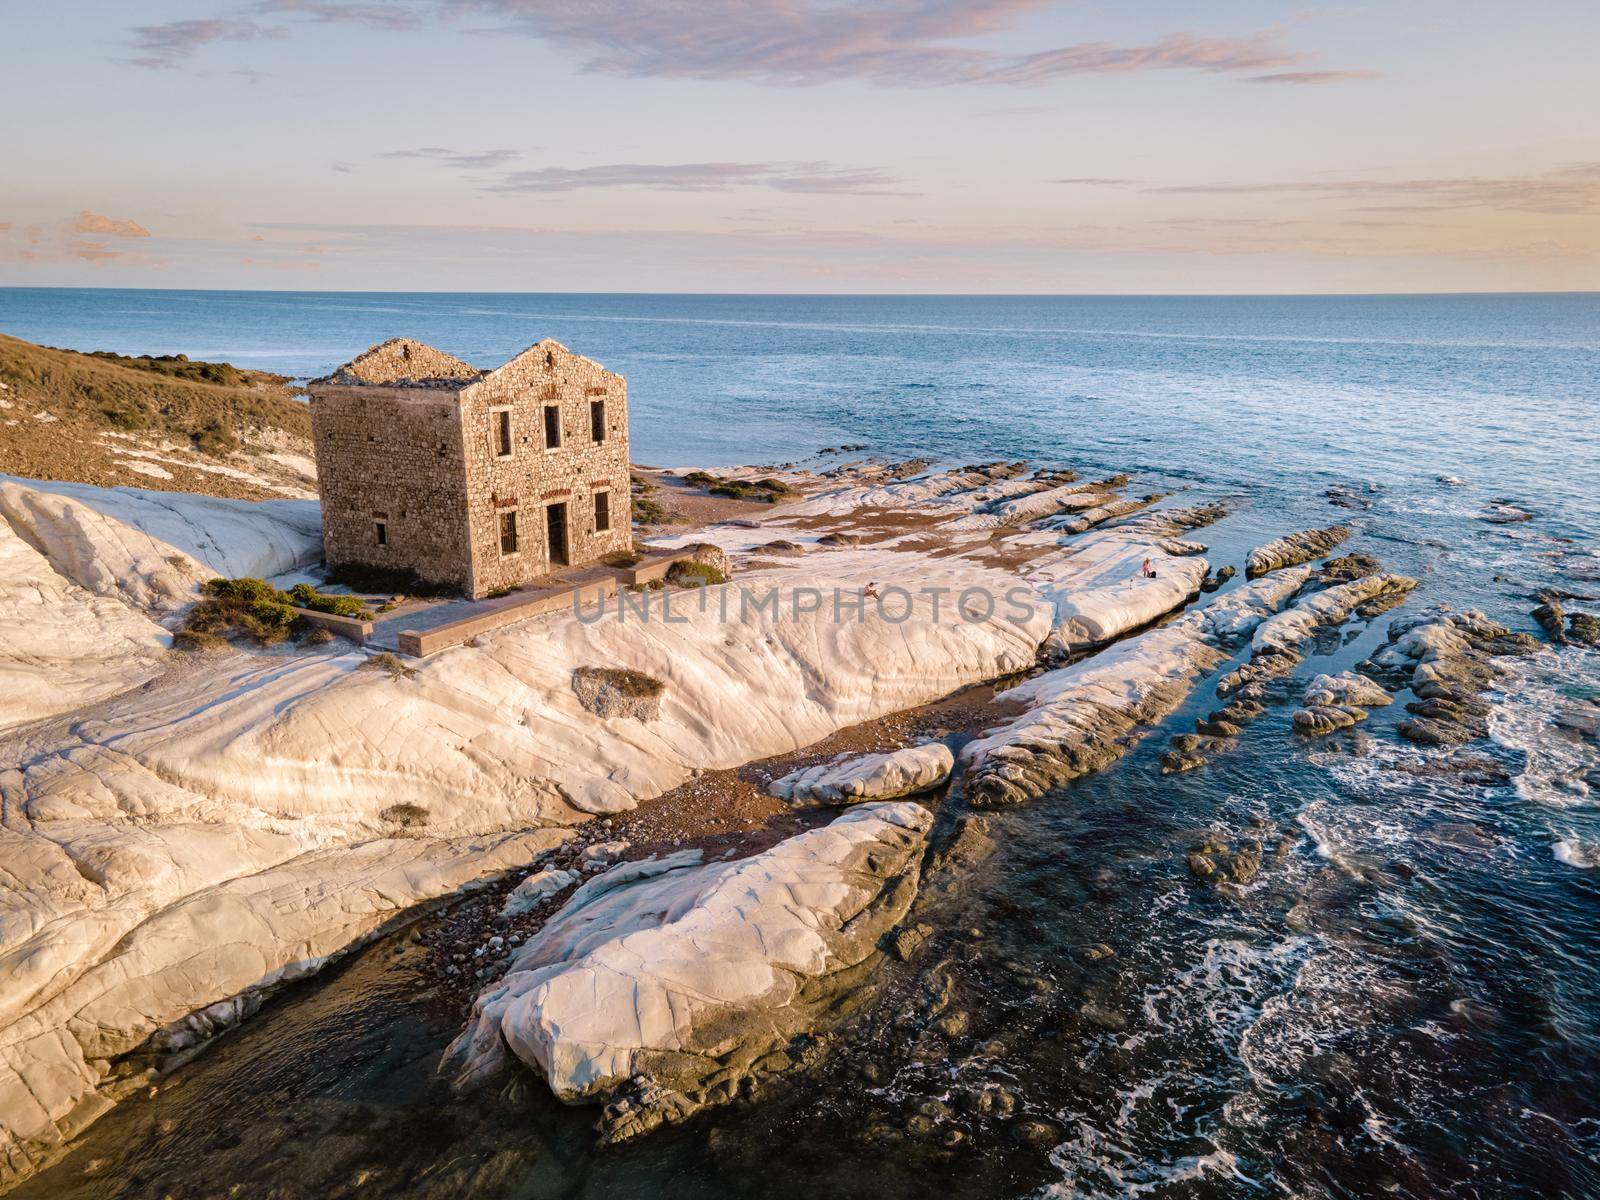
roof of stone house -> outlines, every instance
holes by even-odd
[[[323,379],[315,381],[343,385],[361,385],[407,387],[458,387],[482,378],[487,373],[451,355],[413,339],[394,338],[378,344],[337,368]]]

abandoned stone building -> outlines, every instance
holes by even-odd
[[[474,599],[631,547],[631,515],[626,384],[624,378],[548,339],[540,342],[494,370],[483,370],[415,340],[395,339],[379,344],[309,386],[326,560],[331,568],[352,565],[412,573],[427,581],[454,585]]]

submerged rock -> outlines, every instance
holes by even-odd
[[[1510,524],[1526,522],[1532,520],[1534,514],[1507,501],[1494,501],[1485,511],[1479,515],[1479,519],[1496,524]]]
[[[878,941],[903,918],[917,891],[921,853],[932,818],[916,803],[865,805],[748,858],[700,865],[692,855],[625,864],[592,880],[513,955],[506,976],[478,998],[469,1025],[447,1051],[442,1064],[462,1086],[490,1079],[516,1058],[539,1072],[559,1098],[572,1102],[616,1097],[618,1111],[606,1114],[607,1138],[615,1141],[737,1096],[755,1076],[793,1061],[793,1044],[836,1015],[879,957]]]
[[[1336,583],[1347,582],[1376,573],[1382,569],[1382,564],[1377,558],[1359,551],[1326,560],[1319,571],[1318,578],[1325,583]]]
[[[900,962],[908,962],[932,935],[934,931],[933,927],[925,922],[897,929],[885,935],[880,945]]]
[[[1561,599],[1555,595],[1546,594],[1542,596],[1542,603],[1532,611],[1531,615],[1539,623],[1552,643],[1558,645],[1566,644],[1567,636],[1564,624],[1566,615]]]
[[[1338,525],[1325,528],[1302,531],[1288,535],[1256,548],[1249,553],[1246,565],[1247,577],[1253,579],[1282,568],[1301,564],[1322,556],[1348,538],[1351,532],[1348,527]]]
[[[1369,708],[1388,706],[1393,698],[1382,686],[1364,676],[1351,672],[1344,672],[1337,676],[1319,675],[1309,683],[1302,698],[1302,706],[1293,713],[1292,720],[1298,730],[1309,735],[1318,736],[1351,726],[1367,718]]]
[[[1398,732],[1410,740],[1432,745],[1461,744],[1487,735],[1487,707],[1475,698],[1494,684],[1502,672],[1492,659],[1509,655],[1522,655],[1538,648],[1537,641],[1513,633],[1474,610],[1457,613],[1440,612],[1409,623],[1397,623],[1390,629],[1390,642],[1371,657],[1374,668],[1395,672],[1412,687],[1419,699],[1406,707],[1416,715],[1398,725]]]
[[[931,790],[946,782],[954,766],[954,754],[944,744],[936,742],[882,753],[843,757],[798,770],[771,782],[767,789],[772,796],[790,801],[796,807],[848,804],[877,800],[887,800]]]
[[[1253,882],[1259,873],[1262,862],[1262,843],[1256,838],[1241,839],[1236,846],[1224,835],[1214,834],[1190,850],[1186,856],[1186,863],[1192,876],[1199,881],[1214,884],[1232,883],[1243,886]]]

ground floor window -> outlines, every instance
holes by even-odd
[[[514,554],[518,552],[518,542],[517,515],[515,509],[499,513],[500,550],[503,556]]]
[[[387,532],[386,523],[378,520],[375,524],[375,532],[376,544],[384,547],[387,543]]]
[[[594,513],[595,517],[594,528],[597,533],[605,532],[610,529],[609,496],[608,492],[601,491],[594,494]]]

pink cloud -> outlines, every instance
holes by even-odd
[[[499,21],[501,28],[474,32],[522,34],[570,51],[586,71],[637,77],[668,77],[806,85],[849,79],[899,86],[1035,84],[1077,74],[1180,70],[1232,74],[1301,66],[1313,56],[1286,45],[1278,29],[1234,37],[1178,32],[1135,46],[1087,41],[1020,53],[960,44],[1013,29],[1027,13],[1059,6],[1060,0],[863,0],[847,5],[828,0],[628,0],[389,0],[258,0],[245,17],[185,20],[133,29],[137,65],[169,67],[213,42],[247,41],[283,33],[283,27],[258,21],[292,19],[346,23],[390,31],[412,29],[430,18],[458,23],[467,15]],[[1366,72],[1305,69],[1256,75],[1258,82],[1325,83],[1368,76]]]
[[[72,220],[69,228],[74,233],[133,238],[145,238],[151,236],[149,231],[137,222],[130,219],[117,219],[82,210]]]

